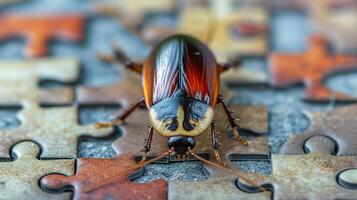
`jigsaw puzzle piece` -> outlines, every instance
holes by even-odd
[[[127,107],[132,103],[137,101],[143,96],[143,92],[141,84],[141,76],[127,69],[122,69],[121,72],[123,78],[115,83],[111,85],[98,87],[90,86],[79,86],[76,93],[77,97],[77,102],[81,105],[115,105],[119,104],[123,107]]]
[[[75,82],[79,76],[79,63],[76,59],[70,58],[59,59],[51,58],[49,59],[45,59],[26,61],[0,61],[0,105],[11,106],[17,106],[26,103],[53,105],[60,105],[73,103],[74,97],[74,92],[72,88],[66,87],[47,89],[43,89],[39,87],[40,80],[51,80],[61,82]]]
[[[94,125],[88,125],[84,126],[78,125],[77,112],[77,107],[65,107],[43,108],[32,105],[26,105],[20,112],[18,116],[21,122],[21,126],[14,128],[0,130],[0,137],[2,138],[0,141],[0,157],[8,157],[8,151],[13,144],[25,140],[32,140],[37,142],[42,148],[42,152],[41,156],[44,158],[72,158],[76,157],[77,139],[83,136],[98,137],[102,137],[107,136],[113,132],[113,128],[96,129]]]
[[[85,26],[85,17],[79,14],[71,14],[69,13],[64,15],[49,15],[27,14],[28,15],[20,14],[14,14],[2,15],[0,21],[0,27],[2,27],[0,31],[0,40],[10,39],[17,37],[24,37],[27,41],[26,47],[23,53],[28,57],[37,57],[44,56],[48,54],[48,44],[51,40],[56,39],[60,39],[69,40],[74,42],[78,42],[82,40],[84,30]]]
[[[344,188],[337,183],[337,177],[340,172],[344,170],[357,167],[357,156],[332,156],[330,152],[334,152],[336,147],[334,141],[327,137],[321,136],[313,136],[304,144],[308,154],[300,155],[272,155],[273,172],[271,176],[258,176],[255,178],[255,182],[260,182],[261,186],[269,190],[274,191],[274,199],[349,199],[357,196],[357,191]],[[253,187],[245,182],[240,180],[238,184],[240,188],[248,192],[255,192],[259,191],[257,187]]]
[[[305,87],[305,91],[304,94],[305,100],[314,101],[327,101],[333,99],[340,101],[347,101],[356,100],[356,97],[352,97],[348,95],[333,91],[326,87],[323,82],[326,77],[330,74],[353,69],[356,69],[357,57],[345,54],[331,54],[328,50],[328,42],[323,36],[313,35],[310,38],[310,48],[304,53],[299,54],[277,53],[272,53],[269,58],[269,69],[271,76],[270,85],[281,88],[289,86],[298,83],[303,83]]]
[[[60,173],[69,176],[74,173],[74,160],[70,159],[62,160],[58,159],[56,160],[40,160],[36,157],[39,157],[41,152],[40,148],[36,143],[27,141],[16,144],[11,150],[11,162],[0,162],[0,187],[1,199],[27,199],[52,200],[69,199],[71,195],[67,193],[57,194],[48,194],[42,191],[38,185],[40,178],[45,175],[51,173]]]
[[[338,179],[339,184],[343,187],[347,188],[348,189],[357,189],[357,169],[347,169],[339,174]]]
[[[148,199],[167,199],[167,182],[164,180],[158,180],[148,183],[142,184],[131,182],[130,179],[134,176],[138,176],[140,170],[131,169],[135,164],[129,155],[122,155],[113,159],[90,158],[83,158],[77,159],[76,166],[76,174],[72,176],[67,176],[55,174],[45,176],[41,180],[41,186],[50,191],[62,191],[68,188],[73,188],[74,196],[73,198],[77,200],[82,199],[117,199],[115,200],[123,199],[127,200]]]
[[[225,176],[221,177],[215,177],[202,181],[189,182],[179,181],[170,181],[168,189],[168,200],[176,200],[185,199],[190,200],[199,199],[214,200],[218,199],[233,200],[239,199],[244,200],[252,199],[267,200],[272,198],[264,193],[246,193],[238,189],[235,182],[236,178],[229,176]]]
[[[326,112],[322,112],[306,113],[311,122],[309,128],[305,132],[291,136],[283,146],[280,153],[293,155],[304,154],[304,147],[305,141],[314,136],[318,136],[319,135],[328,137],[332,139],[336,142],[337,147],[337,155],[357,155],[357,149],[356,145],[357,139],[357,104],[352,104],[352,105],[340,107]]]

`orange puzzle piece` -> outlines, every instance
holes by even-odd
[[[323,37],[315,35],[310,37],[309,48],[305,53],[298,54],[278,53],[271,53],[269,60],[269,69],[271,76],[271,85],[278,87],[286,87],[296,83],[302,82],[305,86],[305,99],[315,101],[325,101],[334,98],[339,101],[352,100],[353,97],[338,92],[332,91],[323,84],[324,78],[333,73],[350,69],[357,69],[357,56],[341,54],[335,55],[328,52],[328,41]]]
[[[81,41],[83,32],[84,32],[85,19],[83,15],[76,14],[56,15],[32,15],[12,14],[7,15],[0,16],[0,40],[9,39],[7,38],[24,37],[26,40],[25,56],[30,57],[35,57],[44,56],[48,53],[48,48],[47,43],[52,39],[63,39],[72,41],[76,42]]]

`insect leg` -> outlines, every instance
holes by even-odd
[[[241,59],[239,58],[236,58],[232,59],[229,61],[225,63],[223,63],[217,64],[217,66],[219,70],[220,74],[221,73],[233,67],[236,67],[240,65],[241,63]]]
[[[109,63],[118,62],[124,65],[125,65],[125,67],[139,74],[142,74],[143,64],[131,61],[123,52],[122,50],[116,47],[115,49],[114,47],[114,55],[99,55],[97,56],[99,59]]]
[[[144,98],[141,98],[140,100],[135,103],[135,104],[125,111],[115,119],[113,121],[106,123],[96,123],[96,126],[97,128],[110,127],[117,125],[122,124],[129,115],[144,103]]]
[[[236,121],[237,120],[233,117],[233,113],[234,114],[226,104],[223,97],[220,94],[218,97],[218,103],[222,103],[224,109],[233,132],[234,136],[238,142],[244,145],[246,145],[248,144],[247,141],[242,138],[241,137],[237,129],[239,129],[240,128]]]
[[[219,153],[219,149],[220,145],[218,142],[218,132],[216,131],[216,127],[214,119],[211,124],[211,134],[212,144],[212,148],[214,151],[215,157],[218,163],[219,163],[224,166],[225,166],[225,164],[221,158]]]
[[[154,128],[151,125],[149,128],[149,133],[148,131],[147,137],[144,142],[144,147],[142,151],[140,152],[143,152],[143,156],[141,162],[145,162],[147,157],[147,155],[151,148],[152,139],[153,139]]]

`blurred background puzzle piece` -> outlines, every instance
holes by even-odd
[[[350,190],[340,186],[337,182],[337,178],[338,173],[346,169],[357,167],[357,156],[332,156],[330,152],[334,152],[336,147],[334,141],[325,136],[314,136],[305,142],[306,154],[302,155],[272,155],[273,172],[271,176],[256,176],[255,178],[250,177],[257,182],[260,182],[262,187],[269,189],[274,191],[274,199],[348,199],[357,196],[357,190]],[[251,186],[243,181],[239,181],[238,184],[240,188],[248,192],[257,192],[258,188]]]
[[[41,180],[41,185],[48,190],[53,191],[62,191],[67,188],[71,188],[74,193],[73,199],[77,200],[92,199],[106,199],[127,200],[148,199],[163,200],[167,199],[167,182],[164,180],[155,180],[155,181],[143,184],[132,182],[130,179],[136,176],[140,175],[140,170],[131,169],[135,164],[129,155],[122,155],[115,158],[108,159],[98,158],[83,158],[77,159],[76,166],[76,174],[72,176],[67,176],[55,174],[45,176]]]
[[[290,137],[283,146],[280,152],[284,154],[295,155],[304,154],[304,145],[306,141],[310,138],[314,136],[325,136],[335,141],[337,145],[337,155],[357,155],[357,145],[356,147],[357,139],[357,104],[352,104],[352,105],[340,107],[329,111],[323,112],[306,112],[307,117],[310,119],[310,125],[308,129],[301,134],[297,134]]]
[[[27,141],[16,144],[12,149],[6,152],[11,154],[6,156],[11,156],[11,162],[0,162],[0,187],[1,199],[16,199],[23,200],[28,199],[51,200],[55,200],[70,199],[70,193],[54,194],[49,194],[42,191],[38,184],[41,177],[49,173],[60,173],[68,176],[74,174],[74,160],[70,159],[64,160],[65,159],[47,160],[39,160],[41,150],[37,143]]]
[[[326,77],[331,74],[334,73],[357,69],[357,55],[339,54],[333,54],[328,51],[328,42],[324,37],[317,35],[311,35],[309,42],[309,47],[305,52],[300,54],[278,53],[275,52],[270,54],[269,58],[270,84],[278,88],[290,86],[294,84],[302,82],[305,87],[304,96],[305,100],[314,101],[327,101],[331,100],[342,101],[347,101],[356,100],[356,97],[352,97],[342,93],[333,91],[326,87],[323,82]]]
[[[26,15],[19,13],[17,14],[14,13],[10,14],[3,14],[0,19],[0,40],[11,39],[20,37],[24,37],[26,41],[26,47],[23,53],[28,57],[38,57],[48,55],[48,45],[51,40],[56,39],[62,39],[77,42],[81,41],[83,37],[85,26],[85,17],[79,14],[74,14],[68,13],[64,15],[55,15],[49,14],[45,15],[37,14],[26,14]]]
[[[0,105],[11,106],[18,106],[30,102],[34,104],[58,105],[69,104],[74,101],[74,89],[66,86],[64,87],[44,89],[45,88],[40,88],[40,82],[44,80],[48,80],[68,83],[77,81],[79,77],[79,62],[73,58],[49,58],[44,59],[25,61],[15,61],[17,60],[9,61],[0,61]]]
[[[8,152],[11,146],[19,141],[28,140],[33,140],[40,144],[42,149],[41,157],[45,158],[75,158],[77,149],[78,138],[82,136],[101,137],[108,136],[113,132],[113,128],[97,129],[92,125],[88,125],[84,126],[78,125],[77,112],[77,107],[71,107],[42,108],[32,105],[26,105],[23,110],[22,109],[18,115],[21,122],[20,127],[0,130],[0,137],[3,138],[0,142],[0,157],[9,157]]]

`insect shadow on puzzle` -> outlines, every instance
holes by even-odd
[[[223,168],[245,179],[244,176],[227,167],[220,157],[219,150],[219,144],[215,127],[215,122],[213,119],[215,106],[221,102],[236,140],[243,145],[248,145],[247,141],[240,137],[238,130],[240,128],[230,109],[226,104],[223,97],[219,94],[220,82],[220,74],[231,67],[235,66],[239,63],[239,59],[235,59],[230,62],[222,64],[217,63],[213,54],[205,44],[198,40],[190,36],[184,35],[174,35],[162,41],[152,52],[144,64],[133,62],[118,49],[115,52],[114,57],[109,60],[122,63],[128,68],[142,75],[142,84],[144,95],[141,99],[114,120],[108,123],[97,123],[98,128],[118,125],[123,123],[128,116],[136,109],[144,104],[148,110],[150,123],[148,134],[143,151],[143,158],[139,165],[142,166],[160,158],[167,156],[174,153],[178,159],[184,159],[190,155],[201,161]],[[216,159],[219,165],[199,157],[193,150],[195,146],[195,138],[204,132],[209,127],[211,128],[212,144]],[[146,155],[150,151],[154,130],[159,134],[168,138],[167,143],[169,150],[156,158],[146,161]],[[102,57],[109,61],[107,57]]]

